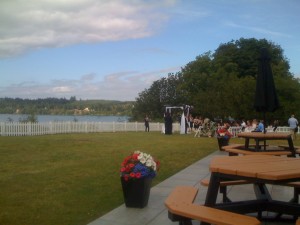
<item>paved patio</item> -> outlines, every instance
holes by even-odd
[[[155,186],[151,188],[150,198],[148,204],[148,206],[142,209],[130,208],[126,208],[124,204],[87,225],[174,225],[178,225],[178,222],[173,222],[168,219],[168,212],[164,205],[164,201],[176,185],[188,185],[198,187],[199,191],[196,202],[203,205],[205,199],[207,188],[200,185],[200,180],[210,177],[210,173],[208,168],[211,159],[216,156],[227,155],[227,153],[219,151],[217,151],[212,154],[202,159]],[[242,200],[255,197],[252,186],[252,184],[245,185],[233,186],[228,189],[228,197],[234,200]],[[292,198],[293,193],[293,189],[290,187],[273,186],[271,184],[268,188],[274,199],[288,200]],[[274,222],[262,222],[261,225],[269,225],[292,224],[294,223]],[[193,224],[199,224],[199,221],[193,221]],[[218,196],[218,201],[221,201],[221,195]]]

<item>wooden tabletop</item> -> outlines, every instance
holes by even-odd
[[[287,139],[291,137],[291,134],[289,133],[269,132],[265,133],[261,132],[243,132],[238,134],[238,137],[246,138],[261,139],[267,139],[265,140],[272,139]]]
[[[230,157],[226,156],[222,157],[216,157],[211,161],[210,168],[210,172],[216,172],[225,174],[241,176],[245,177],[263,179],[273,181],[278,181],[290,179],[300,179],[300,158],[291,158],[274,156],[262,155],[250,155],[246,156],[236,156]]]

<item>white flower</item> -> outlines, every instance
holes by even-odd
[[[138,157],[139,162],[150,168],[152,168],[155,172],[157,168],[157,167],[156,163],[151,155],[149,154],[144,153],[139,151],[136,151],[133,153],[138,154],[138,155],[137,159]]]
[[[145,158],[142,158],[138,160],[143,164],[147,163],[146,162],[146,159]]]
[[[147,160],[146,162],[146,166],[149,167],[153,166],[152,165],[152,164],[151,160]]]
[[[156,171],[157,170],[157,166],[155,161],[153,164],[153,170]]]

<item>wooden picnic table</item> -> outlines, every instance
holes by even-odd
[[[288,143],[289,148],[288,149],[284,149],[290,151],[292,156],[295,156],[295,149],[293,143],[292,137],[290,133],[268,132],[270,133],[256,132],[243,132],[238,134],[238,137],[246,139],[245,140],[245,149],[248,150],[260,151],[265,150],[263,151],[267,150],[265,148],[263,149],[261,148],[260,143],[261,141],[274,140],[286,140]],[[252,147],[251,149],[249,143],[251,138],[252,139],[256,142],[255,143],[254,150]]]
[[[262,155],[249,155],[247,156],[236,156],[232,157],[226,156],[213,158],[210,164],[211,175],[205,202],[205,206],[213,207],[219,209],[230,211],[243,214],[257,212],[259,216],[264,211],[276,212],[280,214],[292,215],[292,216],[296,217],[300,216],[300,204],[298,203],[285,202],[277,200],[273,200],[265,184],[270,184],[283,185],[289,182],[300,181],[300,158],[293,158]],[[218,203],[216,202],[219,188],[220,188],[220,182],[239,180],[247,180],[253,183],[254,190],[256,195],[256,199],[234,202]]]

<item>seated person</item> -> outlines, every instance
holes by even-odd
[[[230,139],[232,136],[232,134],[230,133],[228,129],[230,128],[230,125],[227,123],[226,123],[221,127],[219,127],[217,131],[217,135],[218,137],[222,137],[228,139]]]
[[[260,120],[259,124],[258,125],[253,132],[264,132],[264,127],[263,120]]]
[[[246,126],[244,132],[249,132],[253,131],[256,127],[253,128],[252,123],[252,121],[248,120],[247,121]]]
[[[198,129],[200,125],[200,121],[198,117],[196,116],[194,119],[194,128],[197,129]]]

